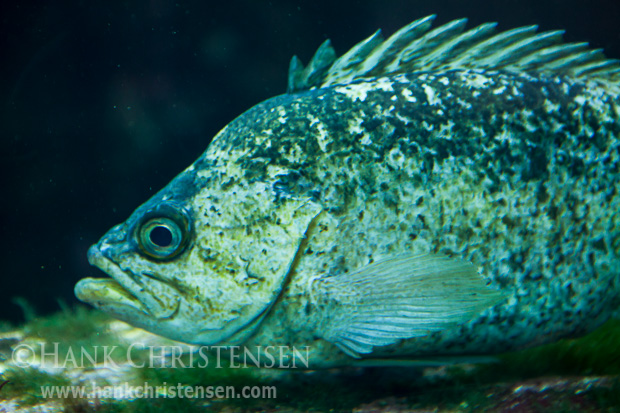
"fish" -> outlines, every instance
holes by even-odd
[[[410,23],[386,39],[379,30],[338,57],[329,40],[323,43],[306,66],[296,56],[290,61],[287,92],[258,104],[229,123],[214,137],[203,154],[122,223],[111,228],[88,252],[88,261],[110,277],[81,279],[75,286],[76,298],[121,320],[167,338],[203,346],[225,345],[259,349],[308,349],[309,368],[324,368],[418,359],[483,357],[586,334],[617,314],[620,302],[620,121],[620,63],[583,43],[563,43],[563,31],[538,32],[537,25],[498,32],[494,22],[467,29],[467,19],[460,19],[435,27],[433,14]]]

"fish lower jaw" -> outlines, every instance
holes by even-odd
[[[135,274],[130,271],[122,269],[119,264],[106,257],[103,252],[110,246],[95,244],[88,250],[88,259],[90,264],[98,268],[111,277],[110,281],[114,281],[115,284],[108,284],[113,287],[110,293],[113,297],[108,299],[110,305],[114,305],[113,300],[120,299],[122,304],[129,305],[154,318],[159,319],[169,318],[177,312],[179,304],[178,294],[169,285],[165,285],[155,277]],[[98,296],[102,295],[106,297],[108,293],[104,291],[94,293]],[[161,294],[164,289],[166,294]]]
[[[86,278],[79,281],[75,287],[75,295],[80,300],[104,311],[113,313],[117,313],[124,307],[126,308],[125,313],[129,309],[136,310],[147,315],[149,315],[143,304],[137,298],[132,295],[116,281],[110,278]]]

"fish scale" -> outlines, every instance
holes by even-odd
[[[511,350],[537,342],[536,338],[555,332],[556,336],[566,334],[567,323],[597,325],[607,317],[603,309],[618,303],[617,295],[612,294],[618,251],[602,247],[601,240],[611,233],[618,237],[616,212],[618,207],[612,177],[618,173],[618,163],[600,164],[601,149],[580,127],[582,119],[573,116],[579,105],[555,94],[546,93],[568,83],[570,93],[588,94],[591,89],[577,83],[573,93],[571,84],[560,78],[521,78],[502,74],[488,75],[488,85],[501,84],[516,93],[496,94],[486,91],[473,99],[459,81],[467,83],[467,73],[454,72],[448,75],[448,85],[424,75],[424,82],[443,95],[461,98],[461,103],[442,105],[440,118],[433,110],[412,111],[405,107],[394,109],[399,115],[400,139],[388,140],[392,147],[405,147],[409,166],[395,170],[377,163],[375,155],[383,156],[389,150],[383,145],[366,145],[355,164],[363,165],[366,158],[367,167],[352,171],[347,180],[357,181],[355,200],[376,220],[363,229],[356,223],[332,238],[351,239],[357,230],[366,235],[344,252],[340,244],[338,253],[347,257],[353,269],[368,256],[377,256],[379,251],[394,248],[395,239],[406,239],[402,249],[427,250],[461,256],[481,266],[496,284],[513,288],[518,299],[496,309],[496,314],[484,318],[488,328],[482,329],[476,323],[455,333],[449,341],[440,332],[416,341],[406,352],[412,354],[440,354],[457,349],[459,353]],[[401,229],[398,216],[387,215],[385,190],[396,186],[396,198],[401,204],[414,203],[418,195],[431,205],[412,211],[425,217],[421,230]],[[409,75],[410,83],[394,82],[394,92],[370,91],[365,100],[372,102],[374,109],[383,102],[392,105],[401,87],[412,91],[412,95],[424,99],[424,92],[414,86],[417,82]],[[607,137],[606,153],[618,153],[618,128],[614,120],[614,98],[608,96],[609,122],[601,127],[600,134]],[[352,99],[342,103],[336,123],[326,122],[326,130],[340,131],[348,116],[353,116],[364,102]],[[432,126],[458,118],[457,139],[438,139],[435,128],[415,127],[425,122]],[[349,205],[341,192],[331,198],[319,200],[337,212],[353,210],[349,219],[355,220],[355,206]],[[554,128],[557,123],[563,124],[563,129],[580,131],[575,134],[565,132],[549,138],[539,130]],[[480,342],[491,326],[500,331],[496,340],[481,348]],[[347,164],[336,157],[326,157],[332,160],[329,170],[342,170]],[[590,240],[571,241],[570,228],[585,233]],[[525,140],[523,122],[536,122],[532,135]],[[582,153],[597,152],[580,169]],[[405,234],[386,237],[380,234],[385,228]],[[373,167],[373,179],[361,179],[364,170]],[[336,187],[342,182],[323,180],[323,188]],[[575,211],[587,204],[590,210],[586,217]],[[581,288],[578,294],[564,288],[575,283]],[[557,249],[549,245],[561,238],[564,248]],[[311,175],[313,167],[305,164],[305,176]],[[590,173],[603,181],[585,180]],[[307,242],[314,253],[318,250],[311,239]],[[557,313],[557,320],[547,319],[550,312]],[[279,323],[285,318],[280,313],[273,321]],[[350,136],[347,147],[355,144],[354,136]],[[416,145],[403,144],[413,137]],[[494,123],[485,119],[493,112]],[[322,267],[313,261],[309,268]],[[400,346],[392,355],[405,351]],[[288,189],[293,192],[297,189],[292,183]],[[520,84],[528,84],[522,94]],[[361,133],[377,133],[372,128]],[[559,160],[555,154],[559,149],[562,153]],[[478,329],[481,336],[471,336]],[[591,186],[591,192],[580,191]],[[372,233],[374,242],[367,242]],[[517,330],[513,323],[522,324]],[[404,222],[414,221],[406,216]],[[555,146],[561,140],[562,148]]]
[[[366,359],[471,356],[510,351],[588,332],[614,315],[620,302],[620,199],[616,189],[620,171],[620,143],[618,65],[580,44],[558,44],[561,32],[536,33],[535,25],[494,35],[494,23],[465,31],[465,19],[430,30],[434,15],[414,22],[384,42],[379,31],[338,59],[329,42],[324,43],[306,68],[294,57],[289,74],[289,93],[262,102],[235,119],[220,132],[200,158],[89,250],[89,261],[122,281],[129,274],[147,274],[144,292],[130,290],[114,279],[84,279],[76,287],[77,297],[123,320],[171,338],[201,345],[242,344],[260,354],[266,346],[309,349],[311,368],[354,364]],[[180,239],[171,245],[158,245],[147,232],[156,225]],[[154,308],[149,294],[169,294]]]

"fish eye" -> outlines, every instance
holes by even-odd
[[[167,217],[154,217],[144,222],[140,227],[138,231],[138,240],[141,250],[147,255],[153,258],[164,260],[172,258],[179,254],[183,249],[186,243],[187,236],[183,228],[174,220]]]

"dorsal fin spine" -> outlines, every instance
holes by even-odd
[[[517,72],[531,72],[549,75],[564,75],[578,78],[588,76],[615,82],[620,81],[620,69],[617,61],[606,59],[599,49],[587,50],[587,43],[562,44],[561,39],[564,32],[560,30],[537,33],[537,25],[521,27],[494,34],[496,23],[486,23],[464,32],[466,19],[455,20],[431,30],[435,14],[417,20],[402,28],[384,41],[379,30],[355,46],[337,60],[332,47],[325,41],[306,68],[295,57],[291,62],[289,73],[289,92],[349,83],[360,79],[425,71],[440,73],[452,70],[507,70]]]
[[[397,71],[400,64],[405,63],[422,58],[439,46],[447,43],[452,39],[461,34],[467,22],[467,19],[459,19],[430,31],[419,39],[415,39],[399,52],[396,59],[387,67],[388,74]]]
[[[329,71],[331,73],[342,70],[348,70],[352,65],[357,64],[364,60],[377,46],[384,41],[380,28],[372,35],[352,48],[335,62],[332,66]]]
[[[483,37],[491,34],[496,30],[497,23],[486,23],[461,34],[450,41],[438,46],[433,52],[428,55],[421,58],[419,66],[423,67],[428,66],[435,68],[443,67],[449,55],[460,55],[460,51],[468,49],[473,44]]]

